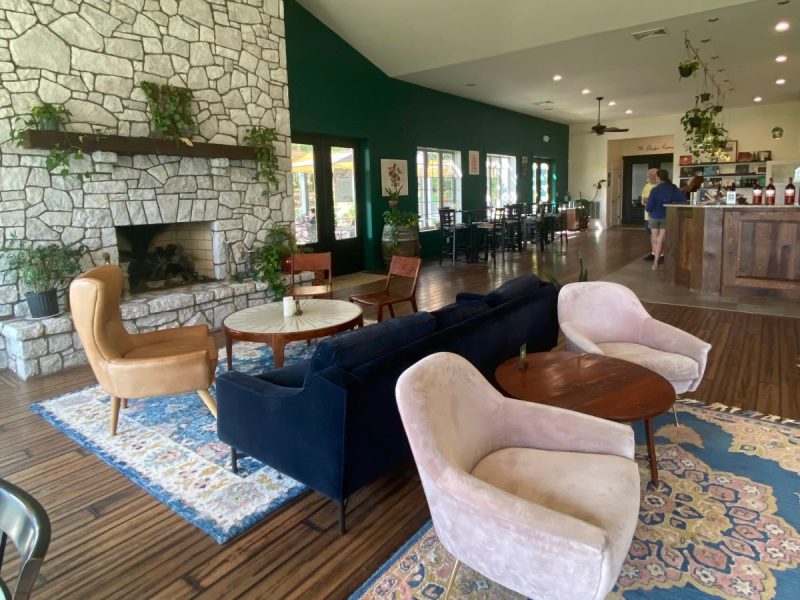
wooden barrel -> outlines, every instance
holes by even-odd
[[[388,225],[384,225],[382,236],[382,253],[385,266],[388,269],[393,255],[416,257],[414,256],[419,256],[420,248],[419,232],[417,227],[396,227],[397,239],[397,243],[393,247],[392,238],[392,226]]]

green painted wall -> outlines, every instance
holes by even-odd
[[[365,168],[362,195],[365,219],[365,262],[367,270],[381,269],[380,240],[383,224],[382,213],[387,207],[387,199],[380,194],[380,158],[407,159],[411,175],[415,172],[416,150],[419,146],[457,150],[462,152],[462,202],[465,209],[484,207],[486,190],[485,153],[515,155],[518,159],[518,196],[521,202],[532,202],[531,169],[523,178],[519,161],[522,155],[554,159],[558,181],[557,193],[561,196],[566,192],[569,128],[565,125],[502,109],[390,78],[293,0],[285,0],[286,40],[292,132],[346,137],[359,140]],[[422,232],[423,256],[437,256],[439,248],[439,232]],[[415,177],[409,176],[409,196],[401,197],[400,207],[407,210],[416,210],[417,181]],[[481,175],[467,176],[468,150],[478,150],[481,154]],[[543,142],[543,136],[549,136],[549,143]]]

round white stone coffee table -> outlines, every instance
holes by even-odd
[[[326,299],[303,299],[299,301],[302,314],[289,317],[283,317],[283,302],[275,302],[251,307],[233,313],[224,319],[223,326],[226,343],[228,370],[232,370],[232,342],[238,340],[266,343],[272,348],[274,356],[274,364],[276,368],[282,367],[284,362],[284,347],[288,342],[314,339],[362,326],[363,322],[362,311],[359,306],[346,301]]]

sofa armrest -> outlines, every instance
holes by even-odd
[[[485,301],[486,298],[485,295],[480,294],[471,292],[459,292],[456,296],[456,303],[475,301]]]
[[[576,326],[569,322],[565,322],[560,324],[561,329],[566,339],[568,349],[572,351],[585,352],[595,354],[603,355],[604,353],[595,343],[581,333]]]
[[[494,448],[517,447],[525,447],[546,450],[614,455],[633,460],[635,447],[633,431],[630,426],[569,410],[537,403],[502,397],[501,413],[502,425],[494,429],[504,437],[493,441]]]

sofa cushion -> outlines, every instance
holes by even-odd
[[[513,299],[533,292],[548,284],[542,281],[533,274],[526,274],[510,280],[504,283],[492,292],[485,296],[469,292],[462,292],[457,295],[456,300],[459,303],[481,300],[487,303],[490,307],[494,307]]]
[[[391,319],[332,336],[320,342],[311,360],[311,365],[306,376],[307,383],[312,373],[330,366],[335,366],[348,371],[430,334],[434,332],[436,320],[429,312],[419,312],[413,314]]]
[[[671,382],[676,381],[688,381],[699,378],[699,364],[691,358],[682,354],[666,352],[635,343],[621,342],[597,343],[605,355],[638,364],[657,373]]]
[[[465,301],[451,304],[443,307],[431,313],[436,319],[436,331],[441,330],[463,321],[473,316],[484,313],[491,309],[484,301]]]
[[[486,301],[489,306],[496,306],[513,299],[535,291],[546,284],[533,274],[527,274],[508,281],[501,285],[494,291],[487,295]]]

